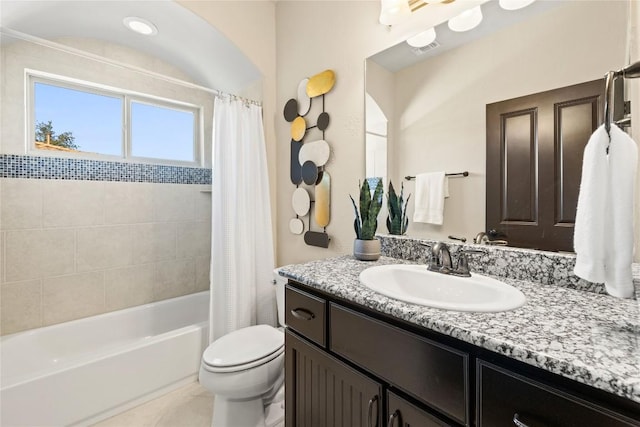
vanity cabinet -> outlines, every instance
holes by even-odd
[[[285,336],[286,355],[285,359],[286,427],[318,426],[409,427],[453,426],[503,427],[640,427],[640,405],[524,364],[457,340],[417,327],[290,281],[285,290],[285,298],[287,329]]]
[[[617,427],[627,427],[637,425],[639,423],[592,403],[571,395],[548,385],[540,383],[511,371],[478,359],[477,365],[478,387],[478,427],[536,426]]]

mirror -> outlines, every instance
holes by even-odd
[[[492,103],[602,78],[607,71],[621,69],[627,62],[628,2],[591,1],[587,2],[563,1],[548,2],[538,1],[523,9],[512,11],[502,10],[496,0],[482,4],[484,19],[478,27],[465,33],[455,33],[449,30],[446,22],[436,27],[436,42],[420,49],[412,48],[404,42],[370,57],[366,61],[367,176],[387,176],[398,190],[403,181],[406,193],[413,194],[408,210],[410,222],[407,234],[411,236],[446,240],[451,235],[466,238],[469,242],[481,231],[485,231],[486,123],[486,105]],[[452,173],[468,171],[470,176],[463,178],[449,178],[449,197],[445,200],[443,225],[435,225],[413,222],[415,195],[415,181],[407,181],[403,177],[433,171]],[[387,233],[383,226],[377,232]],[[386,152],[386,161],[379,158]]]

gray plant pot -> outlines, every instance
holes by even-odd
[[[380,240],[376,239],[370,240],[366,240],[354,239],[354,257],[359,260],[368,261],[374,261],[380,258],[380,254],[381,248],[381,244]]]

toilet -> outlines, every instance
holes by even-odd
[[[199,383],[215,395],[213,412],[212,427],[273,427],[283,425],[284,373],[284,333],[282,329],[267,325],[256,325],[237,330],[219,338],[209,345],[203,354],[199,374]],[[284,328],[284,286],[287,281],[274,270],[274,280],[279,324]]]

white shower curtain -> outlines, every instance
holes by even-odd
[[[275,324],[276,316],[272,271],[274,266],[273,244],[266,151],[261,107],[235,99],[216,97],[214,105],[213,128],[212,195],[212,244],[211,263],[210,342],[225,334],[240,328],[256,324]]]

